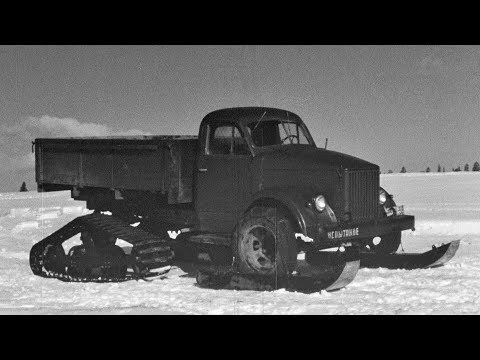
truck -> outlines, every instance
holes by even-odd
[[[72,199],[83,201],[93,213],[79,217],[34,245],[30,253],[30,266],[35,275],[73,281],[120,281],[165,275],[174,263],[193,263],[198,270],[196,280],[201,286],[233,286],[237,288],[274,288],[292,286],[317,289],[336,290],[351,282],[361,267],[415,268],[440,266],[453,257],[459,244],[457,240],[422,254],[397,253],[403,230],[414,230],[415,216],[404,214],[388,192],[380,186],[380,166],[353,156],[317,147],[306,125],[299,116],[287,110],[263,107],[240,107],[216,110],[206,115],[201,122],[197,136],[177,135],[34,139],[36,180],[39,192],[70,190]],[[61,244],[78,233],[82,243],[65,252]],[[130,253],[116,244],[118,238],[131,244]]]

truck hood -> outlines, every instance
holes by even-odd
[[[310,146],[295,145],[293,146],[274,146],[262,149],[255,155],[256,161],[261,162],[261,166],[265,169],[278,170],[283,170],[320,169],[348,169],[352,170],[371,169],[379,170],[378,166],[374,164],[353,156],[334,151],[327,150]]]

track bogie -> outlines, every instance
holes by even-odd
[[[112,216],[95,213],[77,218],[57,231],[33,246],[30,255],[30,265],[34,274],[45,277],[52,277],[70,281],[123,281],[132,278],[144,278],[159,274],[149,270],[161,268],[162,274],[168,271],[174,255],[166,240],[137,228],[133,227],[121,220]],[[72,247],[66,255],[63,249],[62,244],[77,233],[81,233],[82,245]],[[118,238],[133,244],[132,255],[128,258],[123,249],[114,244]],[[128,272],[128,267],[132,268],[132,272]]]

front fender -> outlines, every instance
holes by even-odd
[[[320,213],[307,204],[312,203],[313,197],[322,192],[318,189],[313,187],[303,186],[291,186],[287,187],[278,187],[261,190],[254,194],[249,209],[257,205],[268,204],[272,202],[281,204],[288,210],[295,222],[296,230],[305,234],[308,236],[308,229],[319,224],[330,224],[336,221],[335,216],[332,217],[333,212],[325,211]]]

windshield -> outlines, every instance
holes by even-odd
[[[259,147],[278,145],[295,145],[300,144],[309,145],[313,145],[306,129],[303,124],[291,121],[271,120],[262,121],[248,124],[247,128],[251,137],[254,146]]]

